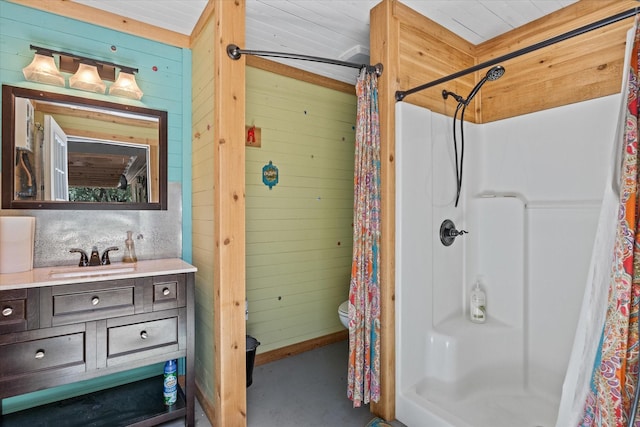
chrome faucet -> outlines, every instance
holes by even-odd
[[[111,251],[116,251],[120,249],[115,246],[107,247],[103,252],[102,256],[100,257],[97,247],[93,245],[90,257],[83,249],[77,248],[71,248],[69,252],[72,253],[80,253],[80,260],[79,265],[80,267],[91,266],[108,265],[110,264],[109,253]]]

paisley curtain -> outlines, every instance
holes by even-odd
[[[380,325],[380,276],[379,272],[380,258],[379,252],[380,242],[380,136],[378,106],[377,75],[363,67],[356,84],[357,104],[357,118],[355,148],[354,193],[353,248],[353,253],[349,297],[349,355],[347,396],[353,401],[354,408],[379,399],[380,343],[379,339]]]
[[[608,282],[608,294],[604,324],[601,329],[600,341],[596,351],[589,389],[586,397],[581,421],[578,425],[584,427],[624,427],[628,425],[638,379],[638,315],[640,311],[640,238],[639,181],[638,132],[639,109],[638,92],[638,73],[640,34],[636,26],[628,70],[629,79],[626,91],[623,138],[621,142],[622,151],[619,155],[619,205],[611,267]],[[640,416],[634,424],[640,427]]]

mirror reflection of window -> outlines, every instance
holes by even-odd
[[[144,144],[130,144],[123,142],[98,140],[94,139],[71,136],[68,139],[69,201],[121,202],[148,202],[150,190],[148,186],[150,147]]]

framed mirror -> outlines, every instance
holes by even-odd
[[[92,209],[167,210],[167,113],[163,111],[25,88],[3,85],[2,90],[2,208],[7,209]]]

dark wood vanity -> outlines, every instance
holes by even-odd
[[[62,268],[38,268],[26,273],[0,274],[0,399],[160,363],[170,359],[179,359],[184,370],[177,404],[170,407],[163,406],[161,375],[60,402],[1,416],[0,426],[33,425],[34,419],[45,416],[49,425],[71,425],[51,422],[56,417],[87,417],[77,425],[93,425],[117,426],[124,425],[149,426],[184,417],[186,426],[194,426],[194,274],[196,268],[178,259],[139,261],[131,271],[90,275],[72,272],[67,277]],[[98,418],[98,424],[92,424],[92,417]],[[128,401],[133,408],[122,407]],[[110,409],[109,402],[117,407]]]

